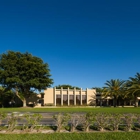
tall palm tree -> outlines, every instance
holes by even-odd
[[[123,94],[124,90],[125,82],[124,80],[114,79],[116,80],[112,79],[109,81],[108,81],[105,83],[106,87],[105,86],[103,92],[102,96],[104,97],[108,97],[108,96],[113,98],[114,102],[114,107],[118,106],[117,105],[117,101],[118,97],[119,97]]]
[[[127,89],[127,91],[128,95],[133,97],[134,98],[135,106],[136,108],[138,105],[138,98],[140,95],[140,73],[136,73],[135,77],[133,78],[134,77],[129,77],[128,84],[129,85]]]

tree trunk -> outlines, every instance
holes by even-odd
[[[120,124],[118,124],[114,126],[114,131],[118,131],[119,125]]]
[[[89,132],[89,126],[91,125],[87,125],[86,127],[85,125],[85,132]]]
[[[21,100],[23,101],[23,107],[26,107],[26,99]]]
[[[136,96],[134,99],[134,107],[138,107],[138,101],[139,101]]]
[[[100,131],[104,131],[104,128],[102,127],[101,126]]]
[[[17,91],[16,93],[17,97],[23,102],[23,107],[26,107],[26,99],[24,98],[23,100],[19,95]]]
[[[135,107],[138,107],[138,100],[136,98],[135,103]]]
[[[124,100],[123,103],[123,107],[126,106],[126,100]]]
[[[109,100],[107,98],[107,106],[109,106]]]
[[[70,130],[71,132],[75,132],[75,127],[72,123],[71,126]]]

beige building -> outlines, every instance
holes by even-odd
[[[40,107],[43,106],[77,106],[84,105],[101,106],[114,106],[114,102],[113,98],[109,97],[104,98],[101,93],[97,93],[96,90],[97,89],[89,89],[87,88],[86,90],[80,89],[75,89],[77,88],[72,89],[66,88],[68,89],[62,89],[64,88],[58,89],[54,88],[46,88],[48,89],[44,90],[44,93],[40,94],[38,94],[38,97],[32,97],[27,99],[27,105],[30,106]],[[117,102],[117,106],[131,106],[135,103],[134,102],[133,100],[129,100],[125,101],[121,99],[118,99]],[[140,103],[140,98],[138,97],[139,105]]]
[[[96,90],[94,89],[88,89],[84,90],[81,88],[80,90],[75,88],[73,89],[66,89],[60,88],[62,89],[50,88],[46,88],[48,89],[44,90],[44,94],[38,96],[41,98],[38,103],[37,106],[52,105],[56,106],[59,105],[63,106],[64,105],[70,106],[71,105],[86,105],[90,104],[91,101],[95,99],[95,103],[96,101]]]

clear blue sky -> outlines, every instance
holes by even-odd
[[[84,88],[99,87],[103,87],[106,80],[115,79],[119,79],[126,80],[130,77],[134,76],[136,72],[140,72],[140,0],[0,0],[0,54],[10,50],[24,52],[28,52],[43,59],[44,61],[48,63],[51,71],[52,77],[54,80],[54,86],[60,84],[68,84]]]

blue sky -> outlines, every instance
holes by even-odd
[[[78,86],[82,88],[103,87],[106,80],[115,79],[119,79],[126,80],[130,77],[134,76],[136,72],[140,72],[140,1],[138,0],[90,0],[18,0],[0,0],[0,54],[10,50],[24,52],[28,52],[43,59],[44,61],[48,63],[51,71],[52,77],[54,80],[54,86],[61,84],[69,84],[73,86]]]

